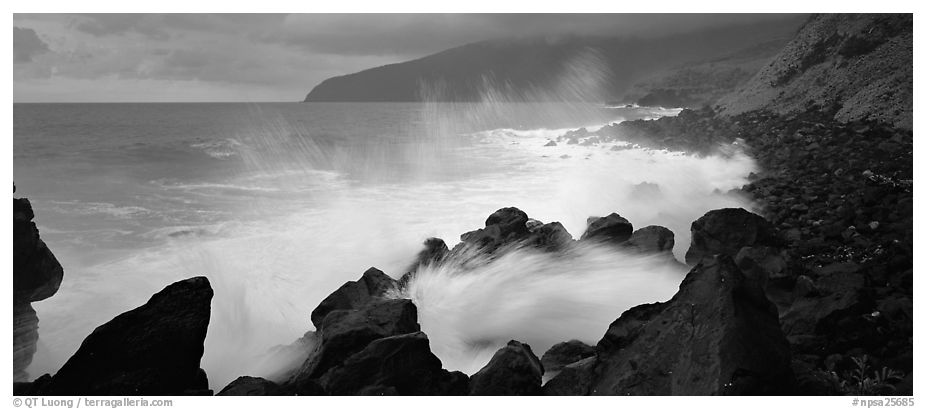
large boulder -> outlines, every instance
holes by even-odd
[[[624,244],[628,247],[644,253],[667,253],[671,254],[675,243],[674,234],[670,229],[660,226],[652,225],[634,231],[631,236]]]
[[[311,321],[318,329],[327,315],[333,311],[356,309],[374,300],[382,298],[387,291],[396,288],[397,282],[381,271],[371,267],[356,281],[347,282],[323,300],[311,313]]]
[[[632,236],[633,230],[632,224],[626,219],[616,213],[612,213],[604,217],[589,217],[587,220],[587,228],[580,240],[598,241],[616,244],[622,243],[628,240]]]
[[[562,367],[557,375],[545,383],[542,388],[542,394],[549,396],[580,396],[589,395],[591,387],[594,381],[595,377],[594,369],[597,362],[597,357],[591,356]]]
[[[171,284],[151,297],[146,304],[118,316],[97,328],[84,340],[78,350],[60,369],[40,394],[53,395],[170,395],[201,394],[209,389],[205,372],[199,366],[204,350],[203,344],[209,322],[213,291],[207,278],[195,277]]]
[[[595,355],[596,351],[594,347],[577,340],[566,341],[554,345],[544,353],[541,359],[541,364],[543,365],[544,371],[548,373],[558,371],[568,365]]]
[[[520,241],[528,235],[529,231],[527,225],[529,219],[526,213],[515,207],[508,207],[497,210],[485,220],[485,228],[461,234],[461,247],[453,248],[457,252],[467,247],[477,248],[485,252],[490,253],[502,246]]]
[[[59,262],[41,239],[37,228],[33,220],[34,214],[28,199],[13,199],[13,294],[14,302],[33,302],[43,300],[55,294],[60,286],[63,276],[63,270]]]
[[[764,284],[767,280],[772,279],[782,278],[787,276],[787,256],[786,252],[776,248],[761,246],[755,247],[743,247],[735,256],[734,260],[742,272],[746,275],[757,279]]]
[[[552,222],[550,223],[542,224],[531,229],[529,234],[523,241],[523,245],[549,251],[559,251],[567,249],[575,241],[569,232],[558,222]]]
[[[486,219],[485,223],[486,227],[493,226],[498,226],[502,237],[506,238],[513,235],[518,236],[524,235],[528,232],[526,224],[528,217],[526,213],[515,207],[501,208],[495,212]]]
[[[340,365],[350,356],[366,347],[369,343],[377,339],[420,331],[417,321],[417,311],[415,305],[408,299],[392,299],[367,303],[359,308],[350,310],[336,310],[328,314],[318,328],[319,340],[307,359],[290,382],[297,385],[307,380],[318,378],[331,368]]]
[[[468,232],[461,235],[461,242],[455,246],[448,256],[463,262],[480,255],[497,255],[509,250],[523,248],[532,248],[552,252],[558,252],[565,251],[571,248],[575,241],[572,236],[563,226],[560,222],[543,223],[537,220],[528,218],[527,214],[515,207],[501,208],[487,218],[485,228]]]
[[[407,334],[378,339],[370,343],[362,350],[351,356],[341,365],[329,371],[320,379],[320,383],[329,395],[401,395],[405,396],[438,395],[465,395],[467,391],[468,377],[460,372],[449,372],[443,369],[441,361],[431,352],[427,336],[421,332]]]
[[[708,395],[787,394],[793,385],[789,346],[780,328],[776,307],[766,298],[759,283],[743,275],[728,256],[704,260],[687,275],[675,296],[668,302],[637,306],[627,311],[611,325],[598,346],[598,361],[595,369],[596,377],[588,393],[600,395]]]
[[[38,324],[39,320],[30,303],[45,299],[56,293],[63,279],[63,268],[40,237],[38,229],[33,221],[34,215],[29,199],[13,199],[13,371],[14,381],[25,381],[29,377],[25,369],[31,364],[38,340]]]
[[[540,361],[532,351],[529,345],[512,340],[507,345],[496,352],[488,364],[470,378],[470,395],[488,395],[495,396],[504,395],[508,396],[512,395],[516,396],[539,395],[541,391],[541,383],[544,370]]]
[[[283,388],[271,381],[259,377],[241,376],[233,381],[222,389],[216,396],[280,396],[287,395]]]
[[[710,211],[692,223],[691,228],[691,245],[686,254],[685,261],[692,266],[698,263],[702,258],[721,254],[733,257],[744,247],[751,246],[768,246],[777,247],[779,242],[772,225],[762,217],[741,208],[725,208]]]

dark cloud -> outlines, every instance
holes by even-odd
[[[279,30],[267,32],[262,41],[281,42],[316,52],[344,54],[420,56],[472,42],[494,39],[527,37],[598,36],[655,37],[683,33],[701,29],[782,19],[794,16],[773,14],[390,14],[296,14],[287,16],[284,24]]]
[[[493,39],[532,37],[555,39],[562,36],[581,35],[649,37],[669,35],[700,29],[781,19],[782,15],[690,14],[684,15],[566,14],[101,14],[14,14],[14,83],[32,81],[35,89],[53,90],[56,82],[80,83],[81,89],[93,89],[86,84],[97,82],[103,91],[129,86],[128,79],[148,86],[181,82],[190,87],[200,87],[209,91],[246,89],[261,96],[279,94],[281,100],[298,99],[302,93],[326,78],[420,57],[471,42]],[[19,86],[13,98],[18,98],[25,88]],[[47,86],[34,81],[48,81]],[[105,94],[94,98],[105,100]]]
[[[25,63],[32,62],[33,57],[37,55],[49,52],[48,45],[38,37],[37,33],[33,29],[16,27],[14,25],[13,32],[14,63]]]

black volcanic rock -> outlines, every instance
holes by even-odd
[[[779,243],[772,225],[762,217],[741,208],[728,208],[709,211],[691,224],[691,245],[686,253],[685,260],[690,265],[697,264],[702,258],[721,254],[733,257],[744,247],[750,246],[763,245],[775,246]]]
[[[46,373],[30,382],[13,382],[13,396],[39,396],[45,388],[49,385],[52,379],[51,375]]]
[[[449,259],[462,260],[464,265],[469,260],[479,255],[488,255],[495,256],[514,249],[530,248],[548,252],[564,252],[571,248],[575,241],[570,233],[558,222],[544,223],[534,219],[530,219],[526,213],[513,207],[499,209],[487,218],[485,228],[468,232],[461,235],[461,242],[455,246],[445,258]]]
[[[230,383],[215,395],[218,396],[283,396],[288,394],[283,389],[275,383],[265,379],[257,377],[241,376]]]
[[[655,253],[666,252],[671,253],[674,247],[674,233],[666,227],[652,225],[639,229],[633,232],[630,238],[624,244],[627,246],[645,253]]]
[[[371,267],[356,281],[347,282],[323,300],[311,313],[311,320],[316,328],[320,328],[325,317],[334,310],[347,310],[359,308],[368,303],[383,296],[389,290],[396,288],[397,282],[381,271]]]
[[[523,241],[523,245],[551,251],[559,251],[567,249],[574,241],[573,237],[568,232],[560,222],[550,222],[542,225],[531,230],[529,235]]]
[[[526,213],[515,207],[508,207],[497,210],[486,219],[484,228],[462,234],[460,238],[462,242],[454,248],[452,253],[457,254],[466,249],[477,249],[485,253],[491,253],[504,246],[514,244],[526,238],[530,232],[527,225],[529,219]]]
[[[169,395],[202,394],[209,388],[205,372],[199,366],[204,349],[203,344],[210,318],[210,307],[213,291],[206,277],[195,277],[173,283],[154,295],[146,304],[118,316],[97,328],[84,340],[78,350],[61,368],[41,392],[45,395]]]
[[[470,378],[470,395],[487,395],[492,396],[509,395],[524,396],[540,394],[542,377],[544,370],[540,361],[532,351],[529,345],[512,340],[507,345],[496,352],[488,364]]]
[[[788,343],[781,331],[775,306],[767,300],[758,282],[745,277],[728,256],[706,259],[689,273],[680,286],[678,293],[669,302],[637,306],[627,311],[611,325],[597,347],[598,359],[595,370],[596,377],[588,391],[593,395],[725,395],[788,394],[793,384]]]
[[[598,131],[620,140],[633,140],[641,145],[709,154],[718,146],[742,140],[762,170],[752,174],[740,193],[749,195],[770,224],[784,233],[779,244],[754,244],[746,246],[759,252],[738,259],[745,275],[769,270],[769,297],[780,310],[782,328],[792,346],[799,394],[821,393],[819,382],[832,376],[826,360],[833,354],[857,358],[866,354],[876,369],[885,367],[908,375],[912,373],[912,318],[907,318],[906,300],[912,299],[913,239],[913,132],[872,121],[841,123],[832,112],[813,109],[785,115],[757,111],[730,117],[719,117],[710,110],[684,111],[678,117],[647,121],[626,121]],[[903,395],[906,383],[901,382],[894,393]],[[781,260],[774,254],[781,254],[787,267],[779,272]],[[731,257],[743,250],[731,245]],[[841,368],[836,374],[848,380],[843,371],[852,368]],[[771,258],[764,257],[762,248],[769,248]],[[892,319],[881,309],[890,306]],[[901,82],[896,87],[910,86]]]
[[[438,265],[449,255],[450,251],[445,242],[439,238],[432,237],[425,240],[423,244],[424,248],[418,253],[414,262],[406,269],[406,273],[402,275],[396,283],[398,287],[405,287],[409,281],[413,278],[419,268],[423,266]]]
[[[420,332],[415,305],[408,299],[384,298],[381,293],[393,287],[394,282],[376,269],[369,269],[360,280],[346,284],[328,298],[347,300],[328,304],[339,306],[328,312],[317,326],[314,347],[300,367],[281,386],[286,392],[298,395],[429,395],[464,394],[468,391],[466,375],[458,372],[451,373],[443,370],[439,359],[431,353],[427,337]],[[346,310],[340,306],[354,306]]]
[[[465,395],[467,391],[468,377],[460,372],[449,372],[443,369],[441,361],[430,350],[427,336],[422,331],[407,334],[377,339],[320,378],[320,382],[329,395],[394,395],[411,396],[434,395]]]
[[[427,239],[423,244],[425,248],[419,252],[416,258],[416,263],[415,268],[419,265],[425,265],[439,263],[449,253],[449,249],[444,241],[439,238],[432,237]]]
[[[34,215],[30,202],[26,198],[18,199],[13,198],[13,372],[14,380],[25,381],[29,375],[24,371],[29,365],[35,352],[38,339],[38,317],[31,306],[32,302],[43,300],[56,293],[63,279],[63,268],[40,237],[38,229],[33,221]]]
[[[591,356],[562,367],[557,375],[545,383],[542,388],[542,394],[549,396],[581,396],[588,395],[595,378],[595,374],[594,369],[597,362],[597,357]]]
[[[63,269],[49,249],[41,239],[35,224],[32,220],[34,215],[28,199],[22,199],[13,199],[13,262],[14,280],[13,299],[25,302],[33,302],[43,300],[53,295],[58,289],[63,278]]]
[[[775,279],[787,276],[787,256],[786,252],[776,248],[761,246],[755,247],[744,247],[736,254],[734,259],[737,265],[745,275],[759,279],[763,283],[769,279]]]
[[[526,224],[528,220],[527,214],[516,207],[501,208],[488,217],[485,222],[486,227],[495,225],[499,227],[500,234],[504,238],[514,235],[519,236],[526,234],[528,231]]]
[[[319,327],[317,332],[319,339],[315,348],[289,383],[300,384],[307,380],[318,378],[330,369],[343,363],[348,357],[364,348],[371,342],[377,339],[420,331],[420,327],[417,321],[417,311],[415,305],[408,299],[395,299],[370,302],[357,309],[346,310],[342,309],[333,311],[326,316]]]
[[[599,241],[617,244],[625,242],[632,236],[633,230],[632,224],[626,219],[616,213],[612,213],[604,217],[589,217],[587,221],[587,228],[581,237],[581,240],[586,240]]]
[[[546,373],[547,372],[559,371],[565,366],[595,355],[596,351],[594,347],[577,340],[573,340],[560,343],[554,345],[542,355],[541,362]]]

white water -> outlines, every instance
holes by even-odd
[[[471,374],[483,367],[498,349],[512,339],[528,343],[538,356],[556,343],[576,339],[595,346],[610,323],[624,311],[632,306],[670,299],[687,270],[661,256],[621,253],[613,248],[584,245],[565,256],[522,249],[505,255],[489,263],[484,261],[465,270],[452,263],[421,268],[401,296],[412,299],[418,309],[422,330],[429,335],[432,351],[441,358],[445,367]]]
[[[59,341],[58,356],[39,352],[32,373],[44,363],[50,372],[75,350],[81,337],[63,335],[64,330],[83,335],[120,312],[139,305],[170,281],[196,275],[207,275],[216,292],[203,364],[215,389],[240,375],[268,375],[253,372],[267,347],[290,343],[312,327],[307,316],[320,300],[347,280],[356,280],[365,269],[374,265],[397,278],[427,237],[443,237],[451,247],[461,233],[481,227],[488,214],[503,206],[516,206],[542,222],[559,221],[578,239],[588,216],[617,212],[639,227],[658,223],[676,232],[675,254],[681,256],[688,247],[690,223],[712,208],[749,205],[736,197],[715,193],[740,186],[755,165],[743,155],[700,158],[674,153],[636,149],[611,152],[607,147],[543,146],[547,138],[562,132],[495,130],[487,133],[472,155],[493,153],[512,168],[512,172],[467,181],[355,187],[333,183],[330,196],[321,204],[259,224],[227,225],[220,236],[175,241],[173,245],[100,267],[99,279],[76,286],[68,279],[53,300],[60,306],[70,306],[89,313],[82,317],[36,304],[42,323],[42,340],[68,340],[69,348]],[[411,288],[411,298],[418,304],[421,324],[446,368],[474,372],[486,362],[500,343],[514,338],[531,344],[538,355],[554,343],[576,338],[594,344],[610,323],[629,306],[668,299],[675,291],[684,273],[645,258],[587,247],[580,255],[565,259],[518,252],[461,277],[447,268],[420,275]],[[658,184],[660,193],[639,193],[636,186],[642,182]]]
[[[349,151],[328,152],[305,137],[295,149],[290,143],[293,126],[272,121],[265,133],[256,136],[260,149],[236,142],[210,147],[213,156],[241,155],[247,169],[226,182],[209,184],[157,182],[161,189],[201,195],[231,192],[244,195],[237,213],[263,216],[250,219],[231,217],[208,227],[167,226],[147,234],[170,239],[165,243],[78,272],[65,265],[66,277],[57,295],[34,305],[41,320],[39,350],[29,370],[32,376],[55,372],[91,330],[122,312],[138,306],[170,282],[196,275],[206,275],[216,290],[202,364],[215,390],[241,375],[266,376],[278,369],[264,361],[268,348],[290,343],[312,328],[308,314],[327,294],[373,265],[398,279],[427,237],[442,237],[452,248],[460,234],[483,226],[486,217],[500,207],[515,206],[543,222],[560,221],[576,239],[583,233],[586,217],[618,212],[638,228],[657,223],[676,232],[675,256],[680,257],[688,247],[690,223],[712,208],[751,206],[745,199],[721,193],[743,185],[756,164],[736,149],[702,159],[681,153],[638,149],[611,151],[612,144],[542,146],[568,129],[495,129],[461,137],[460,115],[445,115],[445,111],[462,109],[454,104],[430,104],[420,118],[431,130],[424,140],[408,145],[403,157],[416,167],[398,183],[388,177],[374,183],[358,183],[346,172],[319,169],[316,163],[354,163]],[[666,300],[675,292],[684,273],[658,259],[586,246],[564,259],[522,250],[464,273],[450,267],[423,270],[407,293],[419,307],[419,320],[446,369],[472,373],[482,367],[499,345],[513,338],[531,344],[538,356],[554,343],[574,339],[594,344],[622,311],[636,304]],[[487,93],[486,103],[469,107],[463,121],[477,124],[489,116],[506,116],[507,102],[496,93]],[[564,79],[561,94],[581,96],[577,90],[593,85],[579,71]],[[374,161],[358,163],[365,175],[391,172]],[[144,208],[109,209],[129,218]],[[552,110],[535,112],[539,117],[563,113]],[[587,123],[592,129],[604,123]]]

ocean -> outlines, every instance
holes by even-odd
[[[756,163],[743,153],[698,157],[683,153],[642,149],[610,150],[616,144],[543,146],[572,128],[595,128],[618,121],[674,115],[678,110],[571,103],[141,103],[133,104],[14,104],[13,162],[16,197],[30,198],[41,236],[66,270],[59,293],[34,305],[40,320],[38,351],[28,372],[32,377],[55,372],[95,327],[142,303],[167,284],[189,276],[206,275],[216,291],[203,365],[215,390],[240,375],[262,375],[254,362],[271,346],[290,343],[312,328],[309,313],[327,294],[373,265],[398,279],[428,237],[441,237],[452,247],[463,233],[483,226],[486,217],[500,207],[516,206],[543,222],[560,221],[576,239],[584,232],[586,217],[618,212],[638,228],[658,223],[675,231],[677,259],[687,250],[689,224],[711,208],[753,206],[747,200],[725,192],[743,185]],[[497,343],[517,339],[531,343],[538,356],[554,342],[576,338],[593,344],[622,311],[635,304],[669,299],[685,274],[630,255],[603,253],[593,248],[586,257],[566,264],[529,255],[509,258],[482,272],[482,280],[460,280],[447,271],[434,273],[437,279],[418,285],[414,297],[422,326],[445,367],[471,373],[483,365]],[[461,345],[473,345],[464,334],[477,334],[482,351],[460,354]]]

